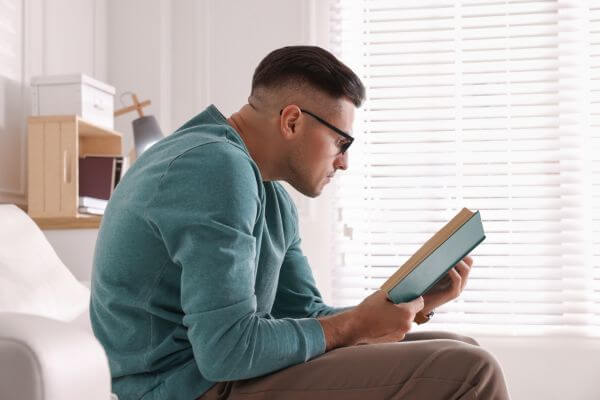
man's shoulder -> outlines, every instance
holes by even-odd
[[[218,161],[219,164],[232,163],[242,163],[247,164],[253,160],[241,145],[231,141],[226,137],[219,137],[200,141],[188,146],[182,147],[174,159],[184,157],[198,158],[202,160],[213,160]]]
[[[196,131],[178,137],[174,134],[157,143],[138,159],[120,182],[111,201],[115,202],[122,198],[128,205],[135,203],[137,208],[141,204],[146,204],[162,190],[172,190],[177,192],[196,193],[204,193],[209,188],[223,192],[225,187],[244,192],[260,192],[260,174],[255,164],[243,147],[229,139],[225,127],[220,127],[222,134],[205,135],[202,131]]]
[[[165,145],[171,147],[175,151],[171,153],[175,157],[180,156],[188,152],[192,155],[197,154],[209,155],[234,157],[246,159],[249,159],[249,155],[243,143],[238,139],[230,126],[222,124],[203,124],[190,127],[186,129],[177,131],[165,141]]]
[[[208,141],[184,149],[178,156],[174,157],[169,168],[170,170],[184,167],[206,176],[213,174],[230,177],[239,176],[244,176],[260,182],[260,174],[256,165],[250,156],[245,150],[237,144],[225,139]]]
[[[151,148],[152,155],[147,157],[149,163],[155,164],[162,163],[169,169],[174,166],[181,165],[183,161],[191,161],[199,167],[210,168],[211,165],[218,168],[237,167],[252,167],[254,163],[251,158],[243,142],[231,126],[225,123],[206,122],[197,124],[190,124],[185,128],[181,128]]]

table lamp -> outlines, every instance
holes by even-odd
[[[139,116],[140,117],[132,121],[133,129],[134,148],[132,150],[129,154],[129,161],[131,163],[145,151],[155,143],[164,137],[162,132],[155,117],[151,115],[145,116],[142,109],[152,103],[149,99],[139,103],[136,94],[131,93],[134,105],[122,108],[114,112],[114,116],[118,116],[136,110]]]

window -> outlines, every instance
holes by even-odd
[[[590,154],[586,157],[587,165],[591,179],[591,187],[589,199],[590,206],[586,210],[592,217],[592,232],[589,236],[592,240],[591,246],[592,248],[590,257],[593,261],[593,286],[594,314],[594,323],[599,326],[600,312],[598,305],[600,301],[600,5],[596,2],[593,8],[590,1],[589,24],[586,30],[589,34],[589,79],[586,86],[589,90],[588,96],[589,112],[588,135],[586,136],[592,143],[586,147]]]
[[[350,169],[339,178],[335,199],[337,223],[333,299],[336,305],[355,304],[378,287],[434,233],[464,206],[481,212],[488,239],[473,252],[476,265],[462,297],[438,310],[433,325],[476,333],[511,334],[567,334],[597,335],[600,319],[600,115],[600,8],[591,1],[540,0],[399,1],[381,0],[339,0],[331,7],[331,49],[360,75],[367,89],[367,100],[356,116],[356,139],[350,155]]]

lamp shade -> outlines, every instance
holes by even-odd
[[[143,116],[132,121],[133,127],[134,144],[137,157],[139,157],[144,151],[163,138],[164,136],[154,116]]]

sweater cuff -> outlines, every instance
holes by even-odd
[[[319,321],[315,318],[305,318],[297,320],[305,334],[306,342],[306,357],[305,362],[315,357],[324,353],[326,348],[325,338],[323,329]]]

